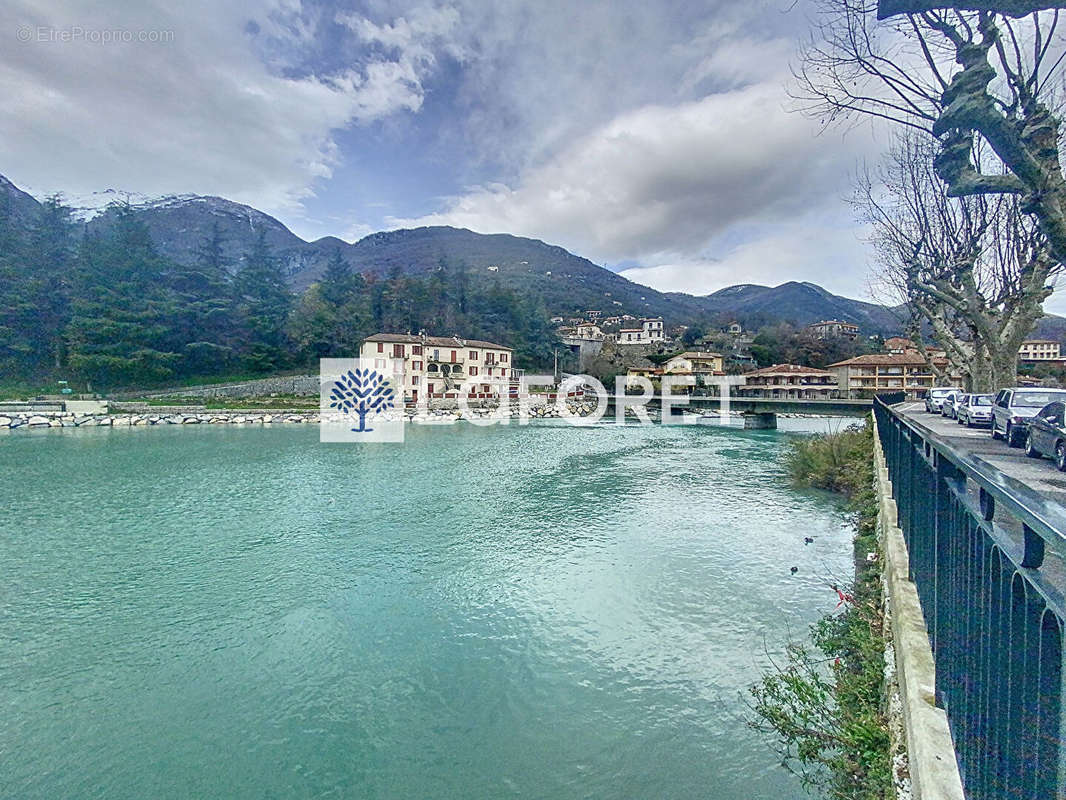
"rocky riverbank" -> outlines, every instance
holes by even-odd
[[[298,410],[282,411],[216,410],[176,411],[168,409],[162,412],[91,414],[81,415],[69,412],[23,412],[0,415],[0,430],[23,429],[189,425],[263,425],[320,424],[321,418],[319,411]],[[399,417],[416,423],[433,421],[448,422],[471,418],[482,419],[500,414],[497,408],[479,408],[464,412],[457,409],[442,410],[409,409],[395,412],[394,419]],[[529,411],[530,419],[549,419],[562,417],[554,403],[534,406]],[[589,402],[568,401],[567,405],[570,415],[585,417],[595,412],[596,404]],[[520,416],[519,405],[513,404],[501,415],[514,420]]]

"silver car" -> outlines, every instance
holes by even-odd
[[[969,396],[962,392],[952,392],[943,401],[941,407],[941,416],[951,419],[956,419],[958,406]]]
[[[982,426],[990,426],[992,422],[992,408],[994,396],[990,394],[972,394],[966,396],[956,409],[956,417],[958,424],[969,427]]]
[[[1031,388],[1004,388],[997,395],[992,408],[993,414],[991,430],[994,439],[1005,438],[1010,447],[1020,447],[1027,438],[1029,421],[1045,406],[1050,403],[1066,401],[1066,390]]]

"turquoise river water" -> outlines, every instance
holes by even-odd
[[[313,426],[241,429],[223,426],[17,431],[0,438],[0,796],[14,798],[775,798],[804,796],[758,733],[747,728],[746,691],[774,652],[837,602],[828,582],[848,576],[850,531],[830,498],[788,489],[779,460],[790,434],[707,427],[475,427],[409,427],[406,445],[319,445]]]

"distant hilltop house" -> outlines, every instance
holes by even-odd
[[[856,398],[871,397],[875,392],[892,391],[904,391],[913,398],[921,395],[936,383],[936,376],[924,358],[915,351],[896,354],[890,353],[862,355],[829,365],[827,369],[836,375],[840,396],[846,398]],[[934,358],[933,363],[939,368],[948,372],[948,378],[952,383],[961,384],[962,377],[957,370],[950,369],[947,358]]]
[[[617,336],[617,343],[625,345],[643,345],[664,342],[663,322],[662,318],[645,318],[640,320],[642,326],[638,327],[622,328]]]
[[[859,335],[859,326],[839,320],[825,320],[808,325],[806,329],[819,339],[824,339],[832,337],[842,337],[854,340]]]
[[[786,399],[832,399],[837,396],[838,388],[837,376],[831,371],[812,367],[792,364],[777,364],[745,373],[744,377],[746,381],[744,385],[736,387],[735,391],[738,396]]]
[[[588,319],[591,320],[597,320],[602,316],[602,312],[599,310],[590,310],[585,312]]]
[[[913,341],[907,338],[901,337],[890,337],[884,341],[883,347],[886,352],[894,354],[901,354],[910,351],[917,351],[917,347]]]
[[[739,335],[743,333],[743,329],[742,325],[737,321],[732,322],[723,329],[723,332],[727,333],[734,336]]]
[[[522,371],[512,368],[512,348],[491,342],[450,337],[404,334],[379,333],[366,338],[359,353],[366,364],[373,361],[374,369],[383,370],[389,368],[389,359],[394,359],[393,381],[403,389],[404,403],[416,403],[422,400],[458,398],[459,388],[465,381],[471,380],[470,397],[474,399],[497,399],[509,390],[509,385],[519,380]]]
[[[902,337],[891,337],[885,341],[883,348],[887,353],[899,355],[900,354],[920,354],[918,347],[912,340]],[[933,346],[925,346],[925,352],[928,357],[934,359],[946,359],[946,351],[940,348]]]
[[[605,339],[605,334],[597,324],[590,322],[577,325],[573,331],[573,337],[577,338],[597,341]]]

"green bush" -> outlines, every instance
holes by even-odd
[[[786,467],[793,485],[802,488],[819,488],[842,493],[854,501],[871,487],[872,480],[872,425],[868,422],[864,425],[854,425],[838,432],[807,437],[792,442],[785,459]]]
[[[821,488],[844,494],[855,517],[856,533],[854,541],[855,583],[841,590],[850,598],[841,611],[826,616],[810,627],[810,644],[792,643],[786,648],[784,659],[751,688],[755,718],[751,726],[774,737],[783,766],[799,776],[804,786],[835,800],[883,800],[893,794],[891,743],[882,702],[884,694],[884,643],[881,586],[877,561],[867,562],[866,553],[879,551],[876,533],[877,505],[873,485],[873,431],[871,422],[833,433],[793,441],[785,460],[792,485],[803,488]]]

